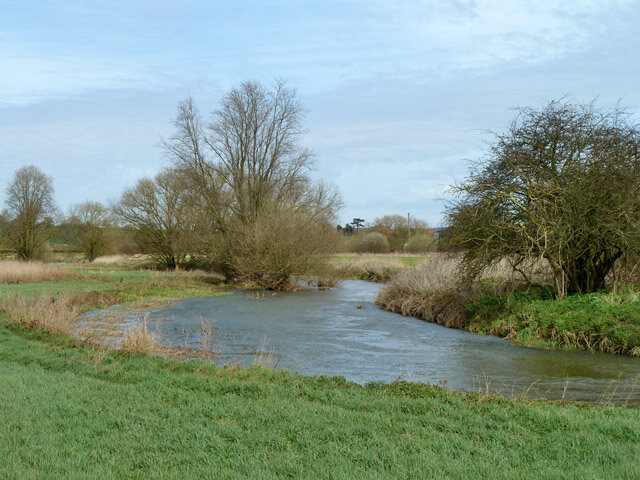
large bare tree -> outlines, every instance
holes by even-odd
[[[305,269],[308,262],[302,258],[319,252],[318,242],[306,240],[307,245],[315,245],[310,249],[289,249],[290,254],[288,262],[278,262],[274,257],[283,255],[285,231],[297,228],[291,223],[298,222],[299,231],[310,233],[315,225],[318,239],[340,204],[339,197],[331,187],[313,185],[308,176],[313,157],[312,152],[300,144],[304,111],[294,91],[280,80],[271,89],[254,82],[246,82],[228,92],[208,123],[203,122],[191,97],[180,103],[174,124],[175,132],[164,144],[166,152],[179,168],[188,173],[191,184],[203,202],[207,218],[211,223],[210,254],[228,275],[264,280],[268,286],[283,287],[283,278]],[[249,272],[237,259],[247,258],[248,252],[257,255],[262,251],[266,258],[251,263],[253,271]],[[282,246],[267,249],[257,247],[267,237],[274,241],[282,238]],[[283,230],[278,235],[265,232],[267,228]],[[281,252],[268,261],[268,252]],[[287,216],[290,221],[282,223]]]
[[[42,256],[44,247],[50,236],[52,224],[51,217],[57,212],[53,197],[54,190],[52,178],[33,165],[23,167],[16,171],[13,180],[7,188],[6,204],[11,220],[7,225],[5,235],[7,243],[13,248],[20,259],[29,260]]]
[[[599,110],[594,104],[578,105],[563,101],[553,101],[540,110],[522,108],[507,131],[496,135],[487,156],[470,174],[466,181],[454,189],[460,196],[448,209],[449,226],[447,235],[450,245],[464,249],[466,273],[474,277],[487,266],[505,257],[513,259],[516,265],[529,260],[544,259],[554,272],[557,294],[594,292],[603,287],[606,277],[621,256],[640,247],[640,130],[629,115],[617,108],[610,111]]]

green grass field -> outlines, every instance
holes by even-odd
[[[384,478],[638,478],[640,474],[640,412],[636,409],[570,405],[491,398],[454,393],[440,388],[408,383],[363,387],[335,378],[311,378],[257,366],[249,369],[219,368],[200,362],[182,363],[157,357],[133,356],[83,345],[66,337],[0,326],[0,446],[2,450],[0,478]]]

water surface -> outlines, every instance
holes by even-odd
[[[391,382],[398,379],[443,384],[452,389],[466,391],[490,390],[518,394],[528,389],[528,397],[562,398],[595,402],[611,399],[618,404],[627,399],[636,404],[640,403],[640,384],[636,390],[633,382],[640,381],[640,359],[577,351],[553,351],[522,347],[496,337],[482,336],[383,311],[372,304],[381,285],[360,281],[344,281],[334,289],[272,294],[266,291],[260,299],[250,298],[258,295],[238,292],[228,296],[185,299],[173,306],[149,313],[149,321],[161,328],[164,344],[202,348],[200,333],[202,321],[213,326],[213,349],[223,356],[216,363],[253,364],[259,352],[272,352],[272,367],[291,370],[307,375],[339,375],[356,382]]]

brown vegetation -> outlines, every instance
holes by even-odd
[[[390,245],[386,235],[379,232],[370,232],[354,236],[351,243],[351,247],[354,252],[363,253],[388,253],[390,249]]]
[[[30,298],[19,295],[15,295],[3,300],[1,308],[2,312],[6,314],[9,322],[26,328],[30,328],[52,332],[70,333],[73,325],[83,310],[80,305],[74,302],[72,297],[68,296],[57,298]]]
[[[128,332],[124,334],[120,349],[128,353],[141,353],[149,355],[155,355],[167,353],[169,349],[163,346],[159,339],[159,331],[152,331],[147,328],[146,318],[141,325],[132,329]]]
[[[377,255],[375,256],[355,256],[342,259],[337,263],[333,265],[334,274],[339,277],[344,278],[356,278],[362,280],[377,282],[386,282],[403,270],[407,268],[405,263],[396,256],[391,256]]]
[[[88,292],[68,294],[57,297],[36,297],[20,295],[13,295],[3,300],[0,306],[0,313],[6,314],[6,318],[9,323],[28,328],[70,334],[80,315],[92,308],[101,307],[121,301],[120,297],[113,294]]]
[[[6,260],[7,261],[0,261],[0,284],[8,284],[27,283],[66,280],[75,278],[77,276],[71,270],[55,265],[36,261],[30,262]]]
[[[525,277],[513,268],[512,263],[504,259],[485,271],[481,277],[471,284],[461,282],[460,272],[461,257],[441,254],[433,254],[425,258],[424,262],[401,272],[390,281],[387,287],[381,290],[374,303],[386,310],[407,316],[411,316],[454,328],[465,328],[464,308],[468,301],[482,295],[501,293],[509,291],[524,283]],[[536,264],[528,267],[528,278],[541,280],[548,274],[543,265]]]

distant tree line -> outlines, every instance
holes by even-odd
[[[437,242],[434,233],[436,229],[431,229],[426,221],[419,219],[406,217],[398,214],[394,214],[375,218],[368,227],[363,218],[354,218],[352,222],[344,225],[337,225],[337,231],[343,234],[348,239],[344,242],[343,249],[361,253],[382,253],[393,252],[426,253],[437,249]]]

